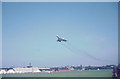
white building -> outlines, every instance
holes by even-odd
[[[38,69],[40,68],[34,67],[30,68],[13,68],[15,71],[15,73],[37,73],[42,72]]]
[[[5,74],[8,73],[4,70],[0,70],[0,74]]]
[[[16,72],[12,69],[11,69],[6,72],[7,74],[11,73],[15,73]]]

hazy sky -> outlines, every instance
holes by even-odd
[[[33,66],[44,67],[44,66],[48,67],[53,66],[75,65],[96,65],[117,64],[118,62],[118,5],[117,3],[109,2],[99,3],[101,2],[95,3],[96,2],[85,3],[81,2],[77,3],[73,2],[69,3],[68,2],[64,3],[45,3],[41,2],[37,3],[33,2],[29,3],[22,2],[24,3],[15,3],[9,2],[11,3],[3,3],[2,10],[2,19],[3,25],[2,29],[3,51],[3,67],[18,66],[22,67],[27,65],[31,62]],[[55,40],[57,40],[56,36],[57,34],[62,37],[63,37],[69,41],[65,43],[60,43]]]

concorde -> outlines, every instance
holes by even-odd
[[[59,39],[56,41],[61,42],[62,41],[66,42],[67,40],[58,36],[58,35],[55,36]]]

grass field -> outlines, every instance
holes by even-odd
[[[5,74],[1,76],[4,77],[112,77],[112,70],[110,69],[108,70],[95,70],[81,71],[70,71],[60,72],[46,73],[33,73],[19,74]]]

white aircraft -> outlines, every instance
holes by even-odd
[[[68,41],[63,38],[61,38],[57,35],[56,37],[59,39],[57,41],[59,42],[64,41],[64,42]]]

